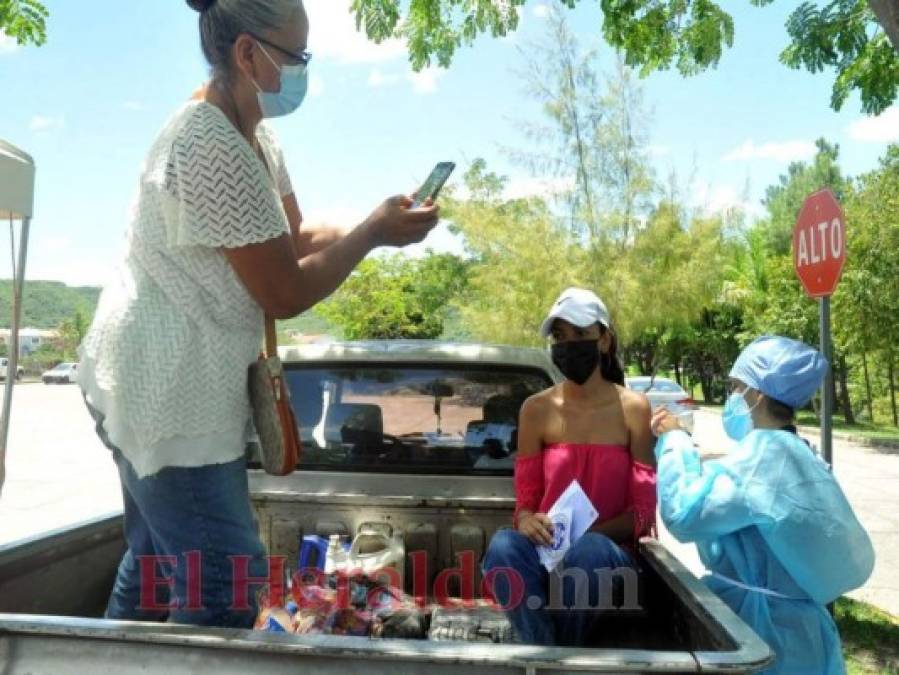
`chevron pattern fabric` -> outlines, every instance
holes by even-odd
[[[90,399],[106,401],[107,433],[143,477],[170,465],[193,466],[231,461],[242,448],[250,413],[247,392],[247,369],[260,351],[264,315],[230,266],[222,249],[263,242],[287,233],[288,227],[280,196],[292,191],[281,153],[272,132],[261,125],[257,136],[274,177],[220,110],[206,103],[194,102],[185,106],[171,119],[154,144],[144,166],[128,232],[126,251],[115,280],[104,287],[93,324],[82,345],[82,358],[91,361],[80,382]],[[183,449],[185,439],[196,439],[199,456],[171,452],[172,443]],[[221,439],[223,432],[234,436],[234,443],[204,443],[204,439]]]

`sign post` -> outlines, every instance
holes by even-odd
[[[828,188],[811,194],[805,201],[796,222],[793,234],[793,253],[795,270],[808,296],[820,300],[820,350],[831,365],[823,385],[822,400],[821,437],[822,451],[825,461],[832,466],[832,419],[834,403],[833,386],[830,297],[834,292],[839,281],[846,258],[846,229],[844,213],[833,194]]]

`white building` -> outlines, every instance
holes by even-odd
[[[46,330],[31,328],[24,328],[19,331],[19,358],[29,355],[42,345],[58,339],[58,332],[54,330]],[[5,328],[0,330],[0,344],[9,346],[10,336],[10,329]]]

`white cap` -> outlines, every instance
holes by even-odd
[[[599,297],[591,291],[578,288],[569,288],[562,293],[556,301],[541,326],[540,333],[545,338],[551,334],[553,323],[558,319],[562,319],[575,326],[583,328],[599,323],[609,329],[611,323],[609,313],[605,305]]]

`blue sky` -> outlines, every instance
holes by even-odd
[[[40,48],[19,48],[0,35],[0,137],[32,153],[38,165],[36,208],[28,277],[82,284],[103,282],[121,249],[142,159],[165,120],[207,76],[198,45],[196,15],[180,0],[92,0],[88,3],[47,0],[50,15],[48,44]],[[513,71],[522,63],[518,48],[541,36],[545,28],[546,0],[532,0],[523,10],[520,31],[506,40],[485,38],[459,52],[451,69],[411,73],[402,44],[372,45],[356,34],[346,0],[306,0],[311,20],[310,49],[313,53],[310,96],[297,114],[275,123],[307,223],[356,224],[387,195],[414,189],[437,160],[452,160],[462,165],[480,155],[493,169],[511,176],[510,195],[540,192],[542,183],[507,158],[502,148],[527,146],[518,122],[540,119],[539,105],[528,99]],[[673,72],[650,75],[644,82],[646,100],[652,111],[651,137],[653,164],[661,177],[674,168],[683,180],[696,175],[687,195],[696,206],[712,210],[742,202],[749,186],[748,211],[757,212],[761,195],[793,159],[809,158],[815,137],[824,136],[841,145],[844,170],[853,175],[873,168],[889,141],[899,140],[899,106],[875,119],[864,117],[854,99],[837,115],[828,106],[833,75],[787,70],[776,58],[787,40],[783,22],[793,3],[781,2],[760,10],[745,2],[726,2],[736,20],[736,43],[716,70],[686,80]],[[586,0],[569,17],[584,45],[598,45],[601,17],[597,2]],[[458,245],[441,227],[425,244],[440,250],[458,250]],[[601,60],[611,69],[614,57],[609,48],[600,45]],[[8,256],[0,256],[0,277],[9,275]]]

